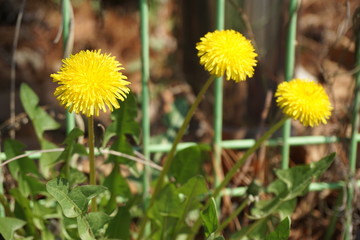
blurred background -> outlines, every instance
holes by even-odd
[[[24,82],[29,84],[40,97],[40,105],[47,109],[63,126],[61,130],[47,133],[50,140],[60,144],[65,137],[64,111],[53,95],[56,84],[51,81],[49,75],[59,70],[63,53],[61,34],[61,2],[57,0],[0,0],[0,141],[8,137],[11,129],[16,129],[16,138],[30,149],[40,148],[34,140],[34,132],[21,106],[19,98],[19,86]],[[184,114],[209,75],[199,63],[195,45],[204,34],[215,29],[215,0],[149,0],[150,6],[150,94],[151,132],[153,143],[170,141],[182,121]],[[240,31],[253,42],[259,55],[254,78],[236,85],[233,81],[224,81],[224,94],[223,139],[237,139],[257,137],[280,117],[272,96],[278,83],[284,80],[284,62],[287,22],[287,0],[226,0],[226,28]],[[293,122],[293,135],[320,135],[346,137],[350,134],[350,121],[354,87],[354,34],[352,26],[352,15],[360,4],[358,0],[302,0],[299,9],[295,76],[317,81],[324,85],[334,106],[333,116],[327,125],[311,129]],[[72,0],[74,14],[73,53],[88,49],[100,49],[115,56],[125,66],[125,74],[131,83],[131,89],[140,99],[141,85],[141,72],[138,0]],[[310,193],[304,200],[304,205],[295,215],[294,239],[304,233],[310,236],[321,236],[321,228],[326,225],[333,198],[331,191],[319,193]],[[337,181],[346,177],[348,147],[345,142],[325,145],[291,147],[291,165],[306,163],[319,159],[330,151],[336,151],[339,160],[333,166],[331,174],[325,175],[324,180]],[[213,135],[213,111],[214,93],[210,90],[193,119],[184,140],[211,143]],[[254,157],[268,160],[260,169],[253,164],[246,165],[244,171],[234,181],[234,185],[249,184],[255,175],[266,182],[268,169],[279,166],[280,149],[272,148]],[[10,125],[10,92],[12,59],[16,64],[16,125]],[[226,172],[242,151],[223,150],[223,165]],[[17,18],[24,2],[23,16],[19,33],[18,42],[14,52],[14,40]],[[109,114],[101,114],[97,122],[106,125],[110,123]],[[305,217],[308,219],[304,227],[301,219]],[[319,199],[328,199],[317,205]]]

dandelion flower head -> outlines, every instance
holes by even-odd
[[[51,78],[60,85],[56,89],[54,94],[60,102],[65,108],[69,108],[70,112],[80,113],[84,114],[88,117],[94,115],[98,116],[100,110],[106,112],[107,108],[111,111],[120,107],[118,100],[124,101],[130,90],[127,86],[130,82],[126,81],[127,77],[120,72],[124,69],[116,59],[108,54],[103,54],[100,50],[88,51],[90,50],[82,51],[63,60],[63,64],[61,68],[57,73],[51,74]]]
[[[295,79],[288,82],[283,82],[279,84],[277,90],[275,94],[277,105],[282,109],[283,113],[296,120],[298,120],[305,126],[309,126],[313,127],[322,124],[326,124],[331,115],[332,107],[328,96],[323,87],[319,84],[315,82],[301,79]]]
[[[212,74],[218,77],[226,75],[227,80],[231,79],[237,82],[246,80],[247,77],[252,77],[254,73],[254,68],[257,62],[255,58],[257,55],[251,42],[245,38],[242,34],[233,30],[221,30],[223,31],[216,30],[216,31],[207,33],[205,36],[200,39],[196,46],[200,60],[200,64],[204,66],[204,68]]]

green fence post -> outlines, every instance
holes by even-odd
[[[354,100],[353,104],[354,104],[352,115],[352,127],[350,143],[349,156],[349,173],[347,194],[346,205],[346,214],[344,239],[349,240],[353,238],[352,229],[353,231],[352,222],[353,204],[354,193],[354,189],[355,185],[353,180],[355,175],[356,168],[357,146],[358,141],[359,119],[360,97],[359,89],[360,91],[360,74],[359,69],[355,74],[355,79]],[[356,59],[355,66],[356,68],[360,66],[360,21],[357,20],[358,22],[354,21],[354,34],[356,37],[356,44],[355,55]],[[360,7],[354,12],[354,19],[360,16]]]
[[[142,68],[141,66],[142,74],[142,95],[141,99],[142,107],[142,114],[143,146],[143,153],[146,159],[150,158],[149,144],[150,140],[150,129],[149,106],[149,91],[148,87],[149,75],[149,30],[148,25],[149,19],[148,0],[140,0],[140,26],[141,48],[141,58]],[[145,164],[144,168],[143,183],[143,194],[144,200],[147,199],[151,178],[151,174],[149,166]]]
[[[63,47],[63,57],[65,58],[69,57],[72,51],[72,44],[70,41],[70,37],[72,25],[72,18],[71,20],[72,10],[70,0],[62,0],[62,21],[63,29],[62,33]],[[75,115],[66,111],[66,133],[68,134],[75,126]]]
[[[290,0],[289,5],[289,25],[287,37],[286,51],[285,68],[285,81],[289,81],[293,78],[295,62],[295,42],[296,34],[297,16],[298,0]],[[289,152],[290,148],[289,141],[291,130],[291,121],[290,119],[285,122],[283,129],[283,138],[282,155],[282,159],[281,166],[283,169],[287,169],[289,165]]]
[[[215,160],[214,164],[215,178],[215,188],[220,184],[220,180],[217,173],[222,171],[221,159],[221,155],[222,147],[221,149],[222,134],[223,100],[223,79],[224,78],[220,77],[215,79],[215,84],[214,82],[215,90],[214,88],[215,94],[214,119],[214,154]],[[216,29],[220,30],[224,30],[225,10],[225,0],[217,0],[216,9]],[[217,201],[218,207],[220,204],[220,197],[218,197]]]

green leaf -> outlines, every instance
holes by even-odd
[[[38,171],[36,165],[33,160],[27,157],[26,157],[19,159],[8,164],[10,172],[15,179],[21,174],[31,173],[37,175],[38,175]],[[4,141],[4,151],[6,155],[6,158],[9,159],[20,155],[25,153],[23,150],[26,146],[16,140],[8,139]]]
[[[100,236],[100,233],[101,231],[108,222],[110,221],[111,217],[106,214],[102,212],[90,212],[90,213],[86,215],[86,217],[91,228],[91,230],[94,234],[96,236]]]
[[[216,207],[216,203],[213,197],[209,200],[211,201],[210,205],[206,209],[201,212],[201,218],[204,224],[205,232],[205,236],[208,237],[217,230],[218,226],[218,217]]]
[[[267,218],[265,218],[255,222],[248,226],[243,227],[241,230],[231,235],[230,240],[263,240],[265,235],[266,235],[267,229]]]
[[[181,187],[178,190],[179,195],[184,202],[179,206],[180,211],[182,212],[181,216],[176,224],[174,231],[176,235],[177,234],[188,231],[189,227],[185,220],[189,217],[189,213],[194,209],[198,210],[202,206],[201,202],[204,198],[205,195],[208,191],[206,183],[203,176],[199,175],[190,179]]]
[[[323,158],[317,162],[313,163],[309,165],[300,165],[289,169],[285,169],[277,170],[276,174],[279,178],[268,186],[268,191],[274,193],[276,196],[270,200],[260,201],[255,204],[255,208],[252,209],[252,213],[255,218],[261,218],[277,212],[281,214],[285,215],[289,214],[289,209],[285,209],[285,214],[283,207],[294,207],[290,205],[283,204],[289,202],[287,203],[291,204],[290,200],[303,195],[308,191],[308,188],[314,177],[316,178],[320,176],[331,164],[334,160],[335,154],[333,153]]]
[[[170,112],[167,113],[164,118],[164,123],[166,128],[166,132],[155,136],[152,136],[150,140],[150,144],[160,145],[163,144],[169,144],[171,145],[175,138],[177,133],[181,126],[183,122],[189,108],[189,104],[186,98],[182,97],[178,98],[176,98],[174,102],[171,106]],[[163,156],[162,152],[157,154],[156,153],[153,159],[156,161],[162,157]]]
[[[206,240],[224,240],[226,239],[222,236],[215,236],[215,235],[213,232],[209,237],[208,236]]]
[[[111,125],[106,129],[103,144],[104,148],[112,136],[117,136],[117,138],[112,145],[110,149],[131,155],[133,155],[133,149],[127,139],[127,135],[133,136],[135,140],[137,140],[140,132],[139,124],[135,121],[137,114],[137,108],[136,101],[134,95],[130,93],[125,101],[121,103],[121,108],[114,110],[111,116],[113,121]],[[133,162],[125,158],[111,155],[108,160],[108,162],[114,162],[122,163],[133,164]]]
[[[4,238],[6,240],[11,240],[15,239],[13,237],[15,231],[23,227],[26,223],[26,222],[15,218],[5,217],[1,217],[0,220],[0,233]]]
[[[173,184],[168,184],[159,192],[158,196],[155,201],[153,206],[150,209],[148,215],[150,219],[152,219],[154,223],[152,231],[153,234],[152,239],[174,239],[175,228],[177,224],[179,218],[182,216],[183,212],[182,202],[177,191],[177,190]]]
[[[77,199],[75,203],[68,195],[70,191],[70,187],[68,181],[62,178],[58,178],[56,179],[51,180],[46,184],[46,188],[49,193],[55,198],[62,208],[64,215],[69,218],[73,218],[77,217],[85,211],[86,206],[88,202],[88,199],[84,198]],[[78,201],[81,200],[81,202]]]
[[[39,99],[34,92],[27,84],[23,83],[20,88],[20,98],[25,111],[28,115],[33,124],[35,131],[37,137],[40,143],[42,149],[52,149],[58,147],[45,139],[43,135],[45,131],[58,129],[61,126],[57,122],[38,105]],[[50,177],[50,169],[55,163],[60,153],[52,152],[54,153],[42,153],[40,160],[40,168],[45,177]]]
[[[204,197],[204,196],[208,191],[207,185],[203,176],[200,175],[193,177],[190,179],[182,186],[178,189],[178,192],[185,196],[185,202],[183,210],[186,213],[192,209],[200,207],[200,201],[202,201]]]
[[[92,231],[89,223],[84,215],[80,215],[77,217],[77,221],[78,231],[79,235],[82,240],[96,240],[96,239]]]
[[[185,99],[187,98],[176,98],[173,104],[172,105],[171,111],[165,116],[165,122],[168,127],[174,129],[180,129],[181,126],[185,116],[189,108],[189,105],[187,100]]]
[[[18,188],[12,188],[10,191],[11,196],[15,199],[15,205],[14,214],[16,218],[23,219],[27,223],[25,227],[25,230],[28,235],[38,236],[38,233],[36,229],[34,221],[35,217],[31,206],[30,200],[20,192]]]
[[[34,93],[34,92],[27,84],[23,83],[20,88],[20,98],[23,106],[30,119],[31,119],[34,125],[35,131],[39,140],[43,139],[43,132],[49,130],[54,130],[59,128],[60,126],[57,122],[53,120],[53,118],[48,115],[42,108],[38,106],[39,100],[38,96]]]
[[[296,207],[297,202],[297,198],[296,198],[289,200],[281,203],[281,204],[277,209],[276,211],[279,215],[280,219],[284,219],[286,217],[291,216],[294,211]]]
[[[69,180],[68,178],[68,180],[71,186],[78,184],[85,183],[87,180],[87,178],[84,173],[76,169],[72,168],[70,168]]]
[[[70,132],[66,137],[63,143],[67,145],[71,145],[75,143],[80,136],[83,136],[84,132],[78,128],[76,126],[75,128],[70,131]]]
[[[173,184],[168,184],[160,191],[158,196],[155,201],[153,206],[149,211],[149,215],[152,219],[157,220],[161,217],[167,216],[176,217],[180,217],[182,212],[182,210],[180,206],[181,205],[181,201],[178,192]]]
[[[110,221],[106,232],[106,236],[111,239],[115,239],[128,240],[130,239],[130,231],[131,217],[129,211],[126,207],[119,207],[117,211],[117,213]],[[122,222],[121,223],[121,224],[118,223]]]
[[[48,153],[42,153],[40,158],[39,161],[39,166],[41,171],[46,178],[49,178],[51,175],[51,171],[54,171],[54,166],[57,162],[58,156],[62,153],[58,152],[50,152]],[[43,150],[48,149],[53,149],[58,147],[54,144],[45,140],[41,140],[40,145],[41,143],[41,147]]]
[[[12,176],[19,184],[19,189],[24,196],[33,195],[37,193],[38,187],[39,185],[34,183],[33,178],[29,178],[29,175],[35,176],[39,176],[38,170],[36,165],[33,160],[27,157],[19,159],[8,164],[9,169]],[[19,155],[24,154],[24,151],[22,150],[25,146],[21,143],[11,139],[7,139],[4,143],[4,149],[7,159],[9,159]]]
[[[113,211],[116,208],[117,204],[116,198],[119,196],[124,198],[127,199],[131,197],[131,194],[130,189],[128,183],[124,177],[122,176],[117,163],[114,163],[114,167],[111,169],[113,169],[111,173],[105,180],[103,184],[104,186],[108,188],[111,195],[111,196],[107,205],[106,210],[109,213]]]
[[[288,191],[281,193],[281,197],[285,200],[287,200],[303,195],[308,188],[313,178],[317,178],[330,166],[334,159],[336,153],[333,153],[323,158],[317,162],[310,164],[312,165],[297,166],[289,169],[283,170],[277,170],[276,173],[279,179],[285,183]]]
[[[75,195],[77,198],[81,198],[78,196],[84,197],[88,200],[90,200],[103,192],[108,189],[106,187],[98,185],[82,185],[84,186],[80,186],[73,188],[69,195],[69,196],[73,196],[75,200]]]
[[[196,145],[184,149],[177,152],[174,158],[173,163],[170,168],[169,172],[169,176],[175,177],[177,183],[183,184],[189,179],[197,175],[201,174],[202,162],[209,156],[204,152],[210,150],[209,146],[201,145]]]
[[[64,215],[69,218],[74,218],[86,212],[89,201],[92,198],[106,190],[106,188],[102,186],[89,185],[76,187],[70,191],[69,182],[65,179],[61,178],[57,178],[52,180],[47,183],[46,188],[49,193],[55,198],[62,208]]]
[[[83,155],[88,155],[84,146],[77,143],[77,139],[84,134],[83,133],[79,128],[75,128],[71,130],[71,131],[67,136],[63,143],[66,145],[64,150],[60,155],[56,161],[57,162],[61,161],[62,160],[66,162],[70,162],[70,160],[75,153],[79,153]]]
[[[287,217],[283,219],[276,228],[275,231],[266,236],[265,240],[286,240],[289,238],[290,232],[290,217]]]

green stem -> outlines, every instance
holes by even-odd
[[[258,140],[256,142],[252,147],[248,149],[245,153],[234,165],[226,175],[222,182],[221,183],[215,190],[212,196],[217,197],[222,189],[227,185],[238,170],[244,163],[248,158],[250,156],[269,138],[271,137],[273,133],[279,129],[285,122],[289,117],[285,116],[278,122],[273,126]]]
[[[215,190],[211,196],[208,198],[212,197],[216,198],[224,187],[227,185],[238,170],[244,163],[248,158],[250,156],[269,138],[271,137],[273,133],[277,131],[289,118],[288,116],[285,116],[278,122],[273,126],[258,140],[256,142],[252,147],[248,149],[245,153],[234,165],[229,171],[221,183]],[[189,240],[193,238],[193,235],[197,232],[201,225],[201,218],[199,218],[195,223],[193,227],[192,228],[191,234],[189,234],[187,239]],[[203,209],[205,209],[209,206],[210,202],[209,200],[208,200]]]
[[[359,120],[360,98],[360,94],[359,90],[360,86],[360,72],[357,72],[354,77],[355,77],[355,82],[354,97],[353,104],[354,104],[352,112],[352,126],[350,143],[349,156],[349,169],[348,186],[346,204],[346,208],[345,231],[344,240],[348,240],[353,238],[353,212],[354,186],[353,182],[356,171],[356,167],[358,146],[358,141],[357,137],[359,129]],[[356,39],[355,57],[356,57],[355,67],[360,66],[360,32],[354,32]],[[355,12],[359,12],[358,10]]]
[[[154,203],[155,200],[164,182],[165,177],[169,170],[179,142],[180,142],[194,113],[202,99],[207,90],[211,84],[214,80],[214,78],[212,75],[205,83],[200,91],[197,96],[197,97],[191,107],[187,114],[181,127],[178,132],[176,137],[172,145],[171,149],[166,158],[164,162],[163,170],[162,170],[158,179],[153,193],[150,202],[148,210],[150,209]],[[145,214],[141,222],[139,232],[138,239],[142,239],[148,218],[147,214]]]
[[[89,116],[91,117],[88,117],[88,136],[89,156],[90,175],[90,179],[89,184],[92,185],[96,185],[96,175],[95,166],[94,147],[94,120],[93,116]],[[91,211],[96,212],[97,210],[96,198],[93,198],[91,201]]]
[[[216,231],[217,234],[221,233],[222,230],[237,216],[241,213],[244,208],[248,205],[249,201],[249,200],[247,197],[240,206],[234,211],[233,211],[227,219],[223,221]]]

